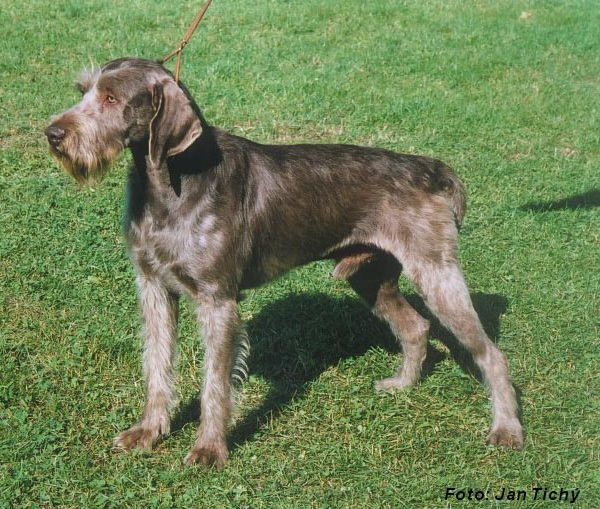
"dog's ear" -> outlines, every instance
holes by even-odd
[[[173,80],[168,80],[152,85],[152,104],[154,111],[154,115],[151,120],[149,130],[149,155],[150,163],[157,168],[166,158],[180,153],[187,149],[202,133],[202,127],[200,119],[192,107],[188,98],[185,94]]]

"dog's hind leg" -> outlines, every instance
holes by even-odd
[[[420,376],[422,364],[426,355],[429,324],[406,300],[399,292],[398,279],[403,268],[392,255],[379,251],[356,254],[338,260],[334,274],[339,277],[343,275],[357,293],[366,302],[377,317],[387,322],[402,348],[404,357],[401,369],[395,376],[379,381],[376,385],[377,390],[391,391],[404,388],[417,382]]]
[[[472,356],[483,377],[485,383],[491,394],[493,420],[490,434],[487,439],[488,444],[521,449],[523,443],[522,428],[517,415],[517,403],[514,389],[509,376],[507,363],[503,354],[487,336],[472,303],[462,272],[455,257],[455,252],[437,259],[424,257],[418,260],[408,256],[403,262],[405,274],[418,286],[430,310],[435,314],[442,324],[449,329]]]

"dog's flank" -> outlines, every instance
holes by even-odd
[[[241,290],[264,283],[295,266],[319,259],[335,260],[334,276],[347,280],[377,316],[388,323],[402,347],[405,359],[399,373],[376,384],[376,389],[390,391],[414,384],[419,378],[426,350],[429,325],[399,293],[397,282],[402,272],[417,285],[429,308],[473,356],[491,394],[493,422],[487,443],[520,449],[523,441],[515,395],[504,356],[485,334],[471,301],[457,258],[457,234],[466,209],[463,184],[447,165],[434,159],[371,148],[343,145],[262,145],[209,126],[184,86],[178,86],[169,72],[157,63],[139,59],[118,59],[87,75],[81,83],[83,101],[52,120],[46,131],[52,154],[77,179],[84,182],[99,178],[119,151],[129,147],[134,159],[129,178],[125,232],[136,271],[145,341],[143,360],[147,402],[139,423],[116,437],[115,444],[123,449],[148,448],[169,432],[169,409],[173,399],[173,369],[179,296],[186,295],[195,302],[206,344],[201,420],[195,444],[184,461],[222,467],[227,459],[227,430],[232,411],[232,380],[246,375],[248,344],[236,305]]]

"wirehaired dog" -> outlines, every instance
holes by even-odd
[[[419,315],[399,293],[397,282],[402,272],[415,283],[429,308],[472,355],[491,394],[493,421],[487,443],[520,449],[523,441],[515,394],[503,354],[486,335],[470,299],[457,257],[457,233],[465,212],[465,195],[462,183],[450,168],[436,159],[348,145],[262,145],[209,126],[185,87],[178,85],[168,70],[153,61],[130,58],[112,61],[79,80],[82,101],[53,119],[45,132],[53,155],[74,178],[84,183],[100,179],[117,153],[130,148],[134,164],[129,176],[125,230],[137,276],[145,340],[143,363],[147,394],[145,408],[139,422],[116,437],[115,444],[122,449],[151,449],[157,440],[170,432],[169,410],[173,400],[173,359],[176,341],[179,297],[187,294],[195,304],[204,327],[205,368],[201,402],[201,419],[195,443],[184,462],[222,467],[228,457],[227,434],[231,411],[231,382],[237,358],[247,350],[237,305],[240,291],[267,282],[293,267],[320,259],[334,259],[333,276],[346,279],[377,316],[388,323],[403,348],[404,362],[398,373],[375,384],[378,390],[399,390],[418,381],[428,338],[428,321]]]

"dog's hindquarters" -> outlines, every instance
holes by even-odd
[[[346,278],[357,292],[371,307],[374,313],[388,323],[402,345],[404,361],[401,371],[396,375],[378,383],[377,388],[381,390],[401,389],[417,381],[426,352],[428,322],[418,314],[398,292],[397,279],[401,272],[414,282],[429,308],[442,324],[450,330],[473,357],[491,394],[493,421],[488,443],[520,449],[523,441],[521,425],[518,419],[516,398],[504,356],[487,336],[472,303],[458,260],[457,236],[466,208],[464,188],[457,176],[441,162],[437,167],[437,181],[444,183],[432,192],[426,192],[426,185],[413,195],[408,206],[403,195],[385,200],[384,208],[373,216],[378,221],[374,229],[376,233],[362,245],[338,253],[334,276]]]

